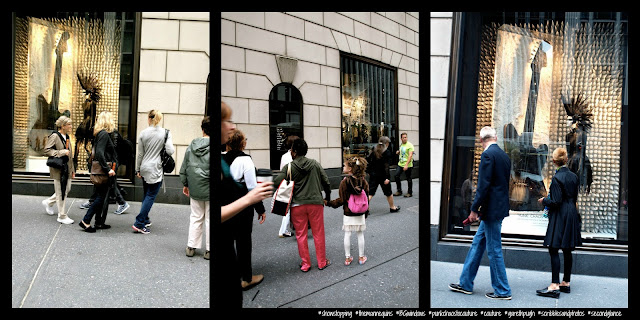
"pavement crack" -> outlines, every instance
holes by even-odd
[[[326,289],[362,274],[368,271],[376,268],[394,260],[412,252],[420,248],[416,247],[396,256],[389,259],[371,267],[356,273],[343,279],[336,282],[320,288],[307,294],[277,306],[277,308],[283,307],[289,304],[305,298]]]

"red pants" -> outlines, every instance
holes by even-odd
[[[325,237],[323,211],[323,205],[308,204],[292,207],[290,212],[291,216],[291,221],[294,225],[298,247],[299,254],[302,260],[302,265],[301,269],[307,271],[311,266],[308,242],[308,233],[307,224],[310,223],[315,246],[317,262],[319,268],[324,268],[327,262],[325,248]]]

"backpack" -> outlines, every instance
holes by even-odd
[[[360,194],[351,194],[348,201],[348,206],[349,210],[353,213],[365,213],[368,209],[368,198],[364,190],[362,190]]]

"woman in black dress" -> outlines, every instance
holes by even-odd
[[[581,231],[581,219],[576,206],[579,187],[579,178],[566,167],[567,159],[567,151],[563,148],[558,148],[553,153],[553,162],[558,168],[550,186],[550,196],[538,199],[540,203],[549,208],[549,222],[543,246],[548,247],[551,259],[552,273],[552,283],[545,289],[537,290],[537,295],[548,297],[558,298],[561,292],[570,293],[570,280],[572,264],[572,250],[582,244]],[[559,249],[562,249],[564,258],[564,274],[562,284],[559,279],[560,267]]]

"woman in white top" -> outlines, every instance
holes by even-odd
[[[252,241],[251,238],[253,222],[253,214],[254,208],[259,216],[260,224],[264,223],[266,216],[264,204],[260,201],[248,207],[227,222],[230,232],[235,241],[236,252],[239,270],[241,277],[241,285],[243,290],[247,290],[263,281],[264,276],[260,274],[254,276],[251,264]],[[247,140],[242,132],[236,129],[231,138],[227,143],[227,152],[221,156],[229,166],[231,175],[236,182],[242,185],[243,192],[248,192],[257,187],[256,170],[255,166],[250,156],[243,152]]]
[[[280,165],[281,170],[285,170],[284,167],[293,161],[290,148],[294,141],[300,138],[297,136],[293,135],[286,138],[285,143],[285,147],[289,150],[284,154],[282,155]],[[282,219],[281,225],[279,231],[279,237],[282,238],[287,237],[291,237],[292,235],[291,231],[287,230],[290,224],[290,215],[288,212]]]
[[[149,127],[143,130],[138,137],[137,143],[138,147],[138,153],[136,163],[136,173],[137,177],[142,179],[144,196],[139,214],[137,216],[133,228],[137,232],[145,234],[151,233],[148,228],[151,224],[148,215],[158,193],[163,180],[163,171],[160,153],[163,147],[166,149],[167,154],[172,155],[175,151],[172,141],[172,136],[170,130],[165,144],[165,129],[159,125],[163,117],[162,112],[155,110],[151,110],[148,114],[148,119]]]

